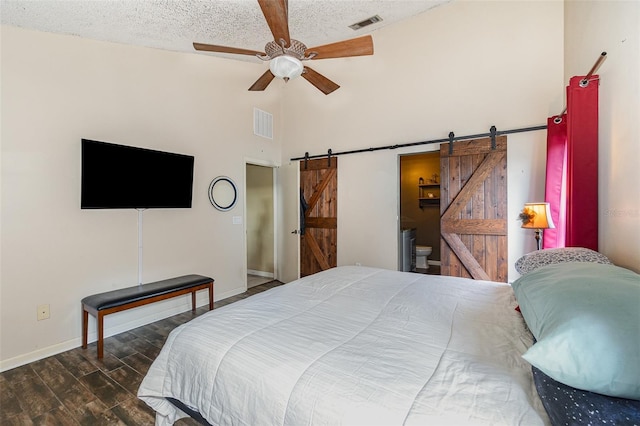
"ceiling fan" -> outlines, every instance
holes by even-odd
[[[258,0],[261,10],[274,37],[274,41],[268,42],[265,47],[265,52],[222,46],[198,43],[192,43],[196,50],[222,53],[254,55],[264,61],[270,61],[270,67],[248,90],[253,91],[263,91],[275,77],[282,78],[285,82],[300,75],[325,94],[331,93],[340,87],[335,83],[309,67],[303,65],[302,61],[322,59],[369,55],[373,55],[373,41],[370,35],[315,47],[309,49],[300,41],[290,38],[288,24],[288,0]]]

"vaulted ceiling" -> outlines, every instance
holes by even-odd
[[[192,43],[197,42],[264,51],[265,44],[274,39],[256,0],[33,0],[1,0],[0,20],[2,24],[49,32],[74,35],[92,39],[168,50],[231,57],[239,60],[260,61],[252,56],[196,52]],[[382,27],[424,12],[450,0],[292,0],[288,1],[290,37],[304,42],[308,46],[317,46],[369,34]],[[377,15],[383,20],[357,30],[352,29],[348,26]]]

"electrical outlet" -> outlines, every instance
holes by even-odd
[[[37,320],[39,321],[47,319],[51,318],[50,317],[50,305],[48,304],[41,304],[43,305],[38,305],[37,310]]]

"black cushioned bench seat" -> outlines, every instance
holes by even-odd
[[[151,303],[189,293],[192,295],[192,311],[196,310],[196,291],[205,289],[209,289],[209,310],[213,309],[213,288],[214,280],[209,277],[198,275],[186,275],[179,277],[160,281],[101,293],[88,296],[82,299],[83,319],[83,348],[87,348],[88,328],[88,314],[90,313],[97,318],[98,335],[97,348],[99,359],[103,357],[103,317],[108,314],[118,312]]]

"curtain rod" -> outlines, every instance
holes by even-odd
[[[589,79],[593,74],[595,74],[606,58],[607,52],[603,51],[598,58],[590,70],[584,78],[580,83],[582,87],[588,85]],[[561,113],[556,117],[560,117],[567,112],[567,107],[565,106]]]
[[[540,125],[501,131],[492,126],[490,132],[471,135],[459,136],[456,137],[451,131],[448,138],[444,138],[425,141],[407,143],[360,149],[337,152],[333,152],[330,148],[326,154],[321,154],[311,155],[307,152],[304,156],[291,158],[290,161],[305,160],[342,155],[385,150],[391,150],[399,148],[410,147],[422,145],[449,142],[487,137],[492,137],[492,139],[496,136],[501,135],[534,131],[543,130],[547,129],[547,125]]]
[[[451,131],[448,138],[436,139],[432,140],[392,145],[360,149],[338,152],[333,153],[330,148],[326,154],[309,155],[307,151],[304,156],[291,158],[290,161],[305,160],[327,157],[351,154],[376,151],[389,149],[390,150],[399,148],[447,142],[451,143],[458,140],[471,139],[483,137],[492,137],[492,141],[496,135],[500,135],[532,131],[543,130],[548,127],[545,125],[536,126],[502,131],[497,131],[493,125],[489,134],[487,133],[455,137]],[[591,69],[587,74],[583,80],[581,80],[581,84],[587,85],[590,77],[597,71],[606,58],[607,52],[603,51]],[[566,105],[562,112],[556,117],[560,117],[566,113],[567,109]]]

